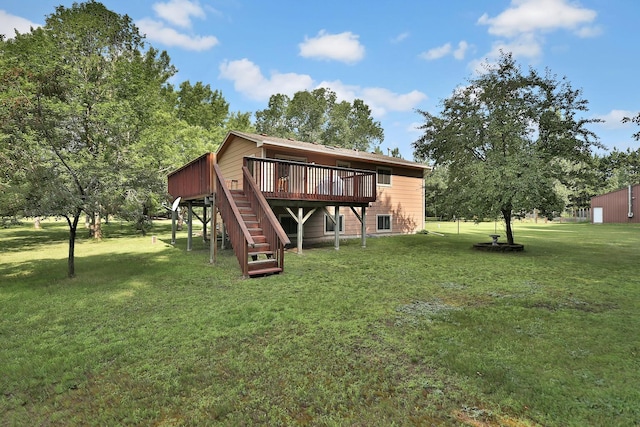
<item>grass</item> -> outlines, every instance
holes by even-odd
[[[357,241],[343,242],[338,252],[329,246],[286,255],[284,275],[243,280],[233,253],[222,250],[215,266],[208,265],[208,249],[196,238],[193,251],[186,252],[186,235],[180,234],[176,246],[171,246],[169,225],[156,222],[157,242],[131,234],[128,224],[106,224],[102,243],[81,238],[76,248],[76,279],[66,279],[67,234],[63,223],[48,222],[40,232],[25,226],[0,231],[0,425],[392,425],[538,426],[640,425],[640,282],[637,267],[640,227],[634,225],[549,224],[515,223],[516,242],[526,245],[523,253],[487,253],[471,250],[472,243],[486,241],[495,230],[505,235],[500,225],[464,223],[427,223],[430,234],[369,239],[364,250]]]

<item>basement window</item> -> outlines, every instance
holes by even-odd
[[[387,232],[385,231],[391,232],[392,230],[391,223],[392,225],[391,219],[391,215],[377,215],[376,218],[377,218],[376,231],[381,232]]]
[[[332,218],[325,214],[324,216],[325,220],[325,234],[331,234],[335,232],[335,225],[333,221],[332,222]],[[339,217],[339,233],[344,233],[344,215],[340,214]]]

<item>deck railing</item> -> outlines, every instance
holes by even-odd
[[[224,178],[217,163],[213,163],[213,167],[215,172],[217,206],[221,217],[225,225],[227,234],[241,267],[244,277],[248,277],[248,248],[256,245],[243,220],[240,212],[229,190],[224,182]],[[214,244],[215,240],[211,243]]]
[[[172,198],[181,197],[185,200],[203,198],[213,193],[213,185],[212,172],[215,157],[213,153],[207,153],[179,168],[168,175],[168,191]]]
[[[277,259],[278,267],[283,269],[284,265],[284,252],[285,246],[290,244],[290,240],[286,234],[265,198],[252,178],[247,167],[243,166],[243,191],[248,200],[253,211],[257,215],[257,220],[262,231],[273,252],[273,256]]]
[[[342,203],[368,203],[376,200],[376,171],[319,165],[315,164],[265,158],[245,157],[244,164],[258,188],[267,199],[277,199],[322,201]]]

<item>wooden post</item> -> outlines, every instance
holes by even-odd
[[[339,239],[340,227],[339,206],[337,205],[335,206],[334,223],[334,238],[335,236],[334,246],[335,250],[339,250]]]
[[[202,220],[203,228],[202,239],[203,237],[203,242],[206,246],[207,238],[207,221],[208,223],[207,216],[207,199],[205,196],[203,207],[203,215]]]
[[[192,233],[193,229],[192,224],[193,222],[192,201],[189,201],[187,206],[188,212],[188,226],[187,247],[187,251],[191,251],[192,249]]]
[[[226,245],[226,232],[224,222],[221,222],[220,226],[221,234],[221,245],[220,249],[223,250],[227,249],[226,248],[225,243]]]
[[[361,212],[361,244],[362,248],[366,248],[366,207],[362,205]]]
[[[172,233],[171,244],[174,245],[175,245],[176,241],[176,229],[177,211],[177,207],[176,210],[172,210]]]
[[[215,193],[211,196],[211,221],[210,246],[210,264],[215,264],[217,259],[217,223],[216,225],[217,219],[216,196]]]
[[[302,253],[303,233],[304,228],[304,224],[303,217],[304,211],[302,207],[298,207],[297,228],[297,253],[300,254]]]

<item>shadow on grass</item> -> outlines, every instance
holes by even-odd
[[[5,229],[0,232],[0,242],[2,246],[0,252],[4,251],[9,252],[18,252],[42,247],[46,245],[65,243],[69,241],[69,228],[67,223],[63,220],[43,222],[41,229],[36,229],[24,226]],[[131,223],[120,221],[114,221],[102,224],[103,239],[115,239],[136,237],[142,235]],[[166,221],[154,221],[153,226],[147,233],[150,236],[154,234],[167,233],[171,231],[171,223]],[[83,225],[79,225],[77,230],[76,239],[76,243],[92,240],[88,229]]]

